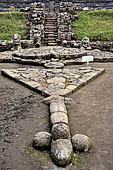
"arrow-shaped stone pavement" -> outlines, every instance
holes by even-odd
[[[51,134],[47,132],[38,132],[34,137],[33,142],[33,146],[36,148],[47,148],[51,145],[51,156],[54,162],[59,166],[65,166],[69,164],[71,162],[73,153],[73,148],[76,150],[81,150],[86,151],[90,148],[91,144],[91,143],[90,139],[86,136],[82,134],[78,134],[74,135],[71,139],[71,136],[69,128],[68,114],[65,103],[66,104],[71,104],[71,99],[65,97],[69,94],[73,93],[80,88],[88,83],[95,78],[102,74],[105,70],[101,68],[81,67],[83,68],[75,69],[29,69],[25,68],[13,69],[5,69],[1,71],[3,75],[4,75],[13,79],[18,82],[23,84],[31,89],[41,93],[42,95],[47,96],[49,96],[42,101],[42,102],[49,105],[50,107],[50,119],[52,128],[51,129]]]

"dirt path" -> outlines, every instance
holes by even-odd
[[[81,170],[113,170],[113,64],[93,64],[94,67],[103,67],[106,69],[106,73],[101,76],[94,81],[89,84],[81,89],[76,93],[72,95],[72,97],[74,101],[72,105],[68,107],[69,113],[69,117],[72,136],[73,135],[77,133],[83,133],[88,135],[92,138],[93,142],[93,146],[89,153],[81,153],[79,159],[80,157],[80,164],[78,169]]]
[[[103,67],[106,69],[106,73],[89,84],[81,89],[76,93],[71,96],[73,98],[73,102],[69,107],[68,105],[70,127],[72,135],[79,133],[84,133],[88,135],[92,138],[93,142],[93,146],[88,153],[80,153],[72,166],[64,168],[58,168],[52,163],[48,152],[34,151],[30,145],[33,135],[38,131],[44,130],[49,132],[50,131],[48,107],[40,102],[44,98],[36,93],[19,84],[0,75],[0,170],[58,170],[96,170],[113,170],[113,109],[113,64],[93,64],[93,66],[98,67]],[[5,68],[31,67],[29,66],[23,66],[16,64],[0,64],[0,69]],[[77,66],[69,66],[72,67],[79,67]]]

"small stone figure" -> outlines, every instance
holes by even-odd
[[[54,13],[55,11],[55,6],[54,1],[50,0],[50,1],[49,13]]]
[[[72,39],[71,43],[71,47],[74,48],[78,48],[79,46],[74,39],[73,41]]]
[[[21,43],[20,39],[21,41],[21,36],[18,34],[13,34],[12,38],[13,40],[13,50],[16,50],[21,49]]]
[[[82,40],[81,44],[83,48],[87,49],[91,49],[90,45],[90,41],[88,37],[86,35]]]
[[[67,47],[67,40],[63,40],[62,45],[63,47]]]
[[[39,38],[35,38],[33,42],[34,42],[35,48],[39,48],[41,44],[40,41],[41,37],[39,40]]]

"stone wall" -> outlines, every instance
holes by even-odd
[[[10,6],[14,6],[17,9],[24,8],[30,6],[31,3],[36,2],[42,2],[47,3],[50,1],[48,0],[0,0],[0,11],[6,11],[8,10]],[[87,7],[85,6],[96,8],[113,8],[113,0],[63,0],[62,2],[66,1],[70,2],[68,1],[75,3],[80,3],[81,7]],[[58,0],[55,0],[56,6],[58,6],[58,3],[62,1]]]
[[[72,32],[72,24],[73,14],[75,14],[75,10],[76,11],[80,8],[79,5],[75,4],[74,4],[71,2],[61,2],[59,6],[58,19],[57,18],[58,22],[58,37],[59,45],[63,44],[67,44],[68,46],[68,42],[75,40],[74,34]]]
[[[14,46],[12,39],[11,41],[9,40],[0,40],[0,52],[6,51],[10,51]],[[21,40],[20,43],[21,41],[21,45],[23,49],[28,48],[33,48],[34,46],[34,45],[32,40]]]
[[[30,11],[28,15],[28,20],[27,25],[28,23],[28,33],[30,40],[33,40],[35,44],[35,40],[37,44],[38,43],[37,45],[40,45],[44,43],[44,31],[45,15],[45,4],[40,2],[36,3],[37,2],[33,3],[32,3],[29,9]]]
[[[71,40],[71,16],[69,12],[67,12],[65,7],[63,6],[66,4],[62,3],[64,4],[60,4],[60,6],[58,16],[58,39],[61,41],[63,41],[59,43],[63,44],[61,43],[65,40]],[[68,5],[67,8],[69,8]]]
[[[95,42],[90,42],[90,45],[92,49],[98,49],[104,51],[109,51],[113,52],[113,42],[102,42],[99,41]],[[13,41],[11,40],[12,41],[6,40],[0,40],[0,52],[7,51],[11,50],[13,47]],[[33,48],[34,46],[33,41],[31,40],[21,40],[21,45],[23,49],[28,48]],[[75,43],[77,43],[79,48],[80,48],[81,42],[79,41],[77,42]]]

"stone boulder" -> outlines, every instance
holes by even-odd
[[[64,166],[68,165],[71,161],[73,152],[73,148],[70,140],[66,139],[59,139],[57,140],[52,142],[51,145],[51,156],[56,165],[60,166]]]
[[[87,152],[91,146],[92,144],[91,143],[91,139],[87,136],[83,134],[77,134],[73,136],[72,139],[72,143],[75,150]]]
[[[39,132],[37,133],[36,133],[33,139],[33,146],[38,149],[39,148],[40,149],[44,149],[48,148],[51,144],[51,138],[52,140],[51,135],[51,134],[47,132]]]
[[[70,134],[69,129],[69,127],[64,123],[58,123],[53,125],[51,133],[52,133],[52,138],[53,140],[62,139],[69,139]]]

